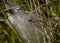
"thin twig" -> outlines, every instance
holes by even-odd
[[[47,4],[45,3],[41,5],[34,10],[35,11],[30,12],[26,11],[28,13],[34,13],[35,12],[40,8],[45,5]],[[48,3],[48,4],[53,2],[55,1],[51,1],[49,2]]]
[[[30,12],[26,11],[26,13],[33,13],[41,7],[47,4],[45,3],[41,5],[34,10],[35,11]],[[12,7],[10,8],[2,10],[4,11],[4,12],[10,9],[14,9],[19,7]],[[52,2],[48,2],[48,4],[53,2],[55,1],[50,1]],[[23,6],[25,5],[21,5],[19,6]],[[0,12],[2,12],[1,10]],[[56,1],[57,1],[58,0],[56,0]]]

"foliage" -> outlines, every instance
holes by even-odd
[[[6,9],[4,5],[4,1],[5,1],[11,5],[16,6],[16,5],[22,8],[20,8],[27,12],[27,13],[32,13],[32,14],[36,12],[36,14],[37,14],[43,18],[42,20],[44,24],[46,30],[46,29],[48,34],[45,35],[45,38],[46,40],[49,40],[47,39],[47,35],[50,34],[50,31],[52,31],[51,33],[52,33],[52,37],[54,37],[51,40],[54,40],[51,43],[56,43],[57,42],[57,43],[60,43],[60,15],[59,16],[60,12],[59,12],[59,3],[60,3],[60,1],[59,0],[15,0],[15,3],[14,0],[0,0],[0,43],[27,43],[25,39],[19,36],[19,34],[17,32],[14,26],[13,26],[13,24],[9,21],[8,16],[6,15],[6,10],[5,10]],[[41,43],[44,43],[43,39],[40,40]],[[10,25],[7,24],[6,20],[9,22]],[[39,33],[38,34],[39,36],[42,38],[42,36],[41,37]],[[10,25],[12,25],[10,26]],[[9,10],[9,9],[8,9]],[[50,35],[49,35],[50,36]],[[47,43],[48,43],[48,42]]]

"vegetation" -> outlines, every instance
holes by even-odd
[[[37,34],[38,37],[40,37],[39,40],[35,40],[38,41],[38,43],[60,43],[60,1],[59,0],[0,0],[0,43],[28,43],[28,41],[21,36],[19,35],[19,33],[16,31],[16,29],[13,24],[11,23],[11,21],[8,19],[8,16],[6,15],[6,11],[8,11],[13,8],[7,8],[7,10],[6,9],[4,5],[5,3],[7,3],[13,6],[16,6],[16,5],[19,6],[21,9],[30,14],[33,14],[36,13],[36,15],[38,15],[40,17],[40,19],[43,19],[41,20],[44,25],[43,25],[44,28],[43,28],[44,29],[44,33],[41,33],[40,30],[37,30],[39,32]],[[37,22],[36,22],[36,25],[40,26],[40,24],[37,24]],[[8,23],[10,23],[8,24]],[[31,21],[31,20],[30,20]],[[43,35],[42,35],[43,34]],[[37,43],[37,42],[36,43]]]

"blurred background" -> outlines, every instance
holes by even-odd
[[[60,0],[0,0],[0,43],[60,43]]]

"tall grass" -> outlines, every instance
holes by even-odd
[[[60,4],[59,4],[60,2],[59,0],[0,0],[0,43],[28,43],[27,40],[22,37],[19,36],[18,32],[16,30],[15,28],[8,18],[6,14],[6,10],[4,6],[4,1],[6,1],[7,3],[11,4],[11,5],[16,6],[16,5],[19,6],[21,9],[24,10],[26,13],[33,14],[35,13],[37,15],[40,17],[40,19],[42,19],[41,21],[42,21],[42,22],[44,24],[42,27],[43,27],[43,31],[40,31],[40,30],[36,29],[37,32],[36,33],[37,34],[37,40],[36,41],[38,41],[38,43],[60,43],[60,15],[59,15],[60,14],[60,11],[59,11],[60,10],[59,8],[60,8],[60,6],[59,6]],[[40,26],[41,25],[36,23],[36,25]],[[10,25],[7,24],[7,22],[8,22]],[[7,10],[9,10],[9,8]],[[12,9],[11,7],[10,9]],[[6,22],[6,21],[8,21]]]

